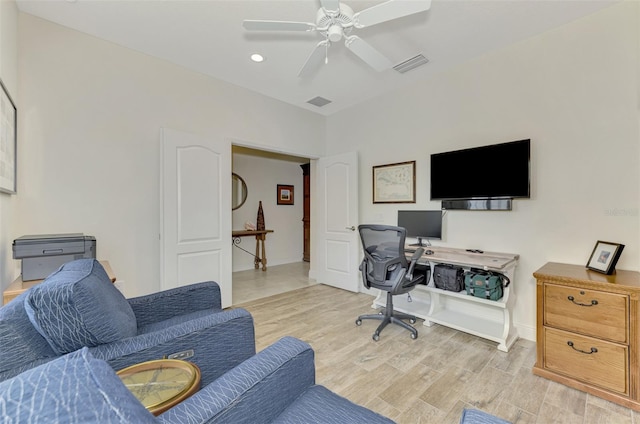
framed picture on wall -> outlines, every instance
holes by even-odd
[[[416,203],[415,192],[415,177],[416,161],[405,162],[386,165],[373,166],[373,203]]]
[[[294,185],[289,185],[277,184],[277,205],[294,205]]]
[[[587,264],[587,268],[596,271],[609,275],[613,273],[615,269],[615,266],[625,246],[621,244],[602,241],[597,241]]]
[[[15,194],[17,190],[17,184],[16,180],[17,174],[17,110],[3,82],[0,80],[0,158],[0,191],[11,194]]]

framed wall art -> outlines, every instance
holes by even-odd
[[[0,192],[15,194],[17,189],[17,110],[3,82],[0,80],[1,93],[0,94]]]
[[[587,264],[587,268],[596,271],[609,275],[613,273],[615,269],[615,266],[624,248],[624,245],[618,243],[614,243],[603,241],[597,241],[597,242],[592,252]]]
[[[373,203],[416,203],[415,192],[415,173],[416,161],[403,162],[385,165],[373,166]]]
[[[287,185],[277,184],[277,205],[294,205],[294,185]]]

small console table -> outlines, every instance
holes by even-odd
[[[419,260],[419,264],[428,264],[432,270],[428,285],[418,285],[410,293],[411,301],[405,296],[394,297],[394,309],[414,315],[425,320],[424,326],[438,324],[494,341],[498,343],[497,349],[506,352],[518,338],[516,329],[512,326],[512,310],[515,303],[515,295],[513,291],[515,269],[520,255],[494,252],[475,253],[462,249],[433,246],[426,248],[434,252],[430,255],[424,254]],[[439,263],[457,265],[465,269],[476,268],[500,273],[508,277],[511,283],[504,291],[501,299],[494,301],[467,295],[466,291],[454,292],[436,288],[433,279],[433,267]],[[377,308],[386,306],[386,295],[381,291],[374,301],[372,307]],[[415,249],[408,245],[406,249]]]
[[[273,230],[232,230],[232,237],[233,243],[237,248],[241,241],[241,237],[251,236],[255,236],[256,242],[256,246],[254,260],[255,269],[258,269],[261,263],[263,272],[267,270],[266,248],[265,245],[267,232],[272,234]],[[248,254],[252,253],[245,250]]]

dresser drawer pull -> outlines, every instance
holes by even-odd
[[[567,344],[573,349],[581,353],[587,354],[591,354],[596,353],[598,352],[597,348],[593,347],[591,347],[590,352],[585,351],[580,349],[576,349],[578,348],[574,347],[574,343],[572,341],[568,341]]]
[[[570,295],[569,297],[568,295],[568,300],[572,302],[577,305],[582,306],[588,307],[597,305],[599,301],[595,300],[591,300],[591,303],[589,304],[582,303],[578,302],[576,302],[574,297]]]

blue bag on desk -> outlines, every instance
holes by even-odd
[[[509,282],[508,278],[504,275],[487,271],[478,271],[472,270],[465,273],[465,286],[467,294],[473,296],[493,300],[498,300],[503,297],[503,287],[508,286]]]
[[[462,268],[457,266],[446,264],[436,264],[433,269],[433,276],[435,285],[437,288],[449,291],[459,292],[464,290],[464,272]]]

